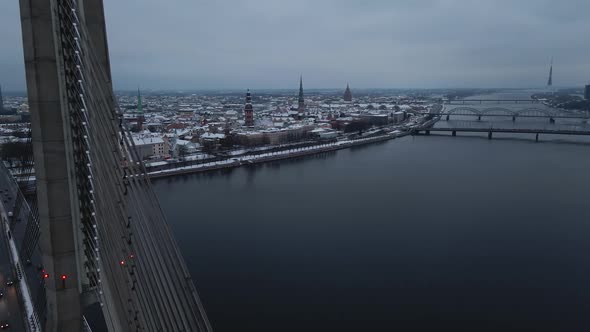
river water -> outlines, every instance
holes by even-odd
[[[514,139],[439,136],[415,136],[327,154],[221,172],[191,175],[156,181],[155,186],[216,332],[251,331],[458,331],[520,331],[524,330],[587,331],[590,323],[590,213],[588,202],[590,144],[558,140],[535,143],[532,136]]]

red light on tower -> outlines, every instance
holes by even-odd
[[[63,274],[65,275],[61,275],[61,280],[65,281],[67,279],[67,275]]]
[[[49,274],[45,273],[44,272],[43,277],[44,279],[48,279],[49,278]]]
[[[125,261],[123,260],[121,260],[120,263],[121,266],[125,265]]]

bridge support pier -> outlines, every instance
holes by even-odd
[[[488,139],[492,139],[492,131],[489,131],[488,134]]]
[[[447,115],[446,118],[447,121],[449,121],[450,115]]]
[[[549,120],[551,124],[554,124],[555,123],[555,119],[552,117],[551,116]]]
[[[535,141],[538,142],[539,142],[539,133],[537,133],[536,136]]]
[[[426,135],[430,135],[430,130],[426,130],[425,133]]]
[[[516,121],[516,117],[514,114],[512,117],[512,121],[515,122]]]
[[[478,121],[481,121],[481,115],[478,115]]]
[[[452,136],[455,137],[456,135],[456,131],[454,131],[456,130],[452,131]]]

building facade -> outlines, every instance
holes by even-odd
[[[169,148],[166,141],[162,137],[156,136],[144,135],[139,136],[134,136],[134,141],[136,149],[141,159],[156,158],[163,158],[167,157],[170,149]]]

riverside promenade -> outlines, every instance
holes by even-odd
[[[198,173],[239,167],[243,166],[296,158],[339,150],[357,146],[386,141],[411,134],[411,131],[400,131],[396,130],[385,134],[372,137],[349,140],[345,140],[329,143],[322,143],[311,146],[266,153],[255,155],[245,155],[232,157],[222,160],[206,163],[150,172],[148,168],[148,173],[151,178],[162,178],[185,174]]]

